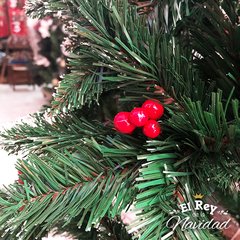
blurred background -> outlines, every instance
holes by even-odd
[[[57,20],[50,17],[41,20],[31,19],[26,16],[24,8],[25,4],[25,0],[0,0],[0,104],[0,129],[7,128],[15,124],[22,119],[27,119],[29,115],[38,111],[50,103],[52,94],[60,78],[65,73],[65,62],[64,49],[60,46],[64,36],[62,27]],[[17,171],[14,166],[17,158],[21,156],[9,156],[5,151],[0,148],[0,187],[12,183],[18,178]],[[57,236],[54,239],[68,239],[64,236]],[[52,239],[50,235],[48,239]]]

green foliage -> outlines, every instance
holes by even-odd
[[[191,146],[194,148],[198,148],[202,150],[207,153],[213,152],[217,153],[223,150],[231,147],[231,144],[236,145],[239,140],[239,133],[235,130],[239,128],[240,119],[238,114],[239,110],[239,100],[232,100],[232,104],[231,109],[229,105],[231,99],[231,95],[227,102],[223,104],[222,94],[222,90],[217,93],[212,93],[211,101],[207,105],[207,107],[200,101],[193,102],[189,97],[183,101],[184,110],[186,111],[177,113],[172,116],[167,123],[169,127],[173,128],[174,132],[178,132],[186,135],[184,141],[188,140],[190,146],[191,142],[196,142],[195,139],[198,139],[198,146]]]
[[[105,217],[104,220],[104,225],[102,224],[101,223],[97,230],[93,228],[88,232],[84,231],[87,223],[87,216],[85,219],[83,223],[83,225],[80,229],[76,226],[78,222],[81,217],[79,216],[72,220],[70,224],[65,227],[63,227],[64,223],[64,221],[60,222],[57,226],[56,232],[59,233],[66,233],[66,231],[71,232],[71,233],[74,237],[74,239],[85,240],[113,240],[111,239],[118,240],[131,240],[131,235],[129,235],[126,231],[125,227],[121,223],[116,221],[112,221]]]
[[[127,1],[118,1],[69,1],[69,5],[63,5],[59,2],[58,8],[68,13],[68,18],[72,19],[74,23],[73,34],[78,36],[78,41],[73,46],[73,53],[69,62],[69,66],[72,70],[72,74],[67,74],[61,82],[54,99],[52,103],[53,109],[57,114],[62,111],[68,112],[81,107],[94,101],[98,102],[101,94],[112,89],[118,89],[122,91],[125,97],[123,101],[142,101],[142,94],[151,97],[158,97],[151,91],[147,92],[146,90],[149,86],[160,85],[172,96],[178,97],[184,94],[188,96],[194,94],[199,99],[203,99],[203,91],[209,84],[199,86],[199,80],[195,69],[192,68],[192,56],[185,56],[188,51],[183,50],[169,34],[164,34],[164,31],[159,31],[158,26],[159,22],[154,23],[148,16],[144,15],[139,16],[136,7],[127,4]],[[171,22],[175,22],[179,19],[180,4],[173,13]],[[159,9],[159,18],[164,15],[160,4]],[[51,9],[51,3],[46,5]]]
[[[189,47],[189,43],[195,52],[197,66],[200,68],[204,78],[209,78],[214,81],[216,81],[218,87],[224,90],[225,98],[229,95],[234,86],[237,94],[240,90],[239,81],[240,70],[239,69],[240,52],[239,43],[240,36],[239,17],[239,11],[240,7],[238,1],[227,0],[221,1],[209,0],[211,1],[206,1],[201,4],[196,4],[192,10],[190,15],[182,20],[178,26],[176,32],[182,35],[181,41]]]
[[[205,106],[201,101],[194,102],[188,98],[183,101],[184,112],[175,113],[166,123],[167,127],[172,134],[173,139],[177,142],[182,149],[188,148],[188,155],[189,167],[199,180],[199,181],[203,182],[207,179],[223,190],[230,189],[233,184],[240,181],[239,174],[240,170],[238,152],[239,140],[240,140],[238,131],[240,122],[239,115],[239,100],[232,100],[232,104],[230,105],[231,95],[226,102],[223,102],[222,95],[222,90],[217,93],[212,93],[211,101]],[[205,168],[207,164],[210,168]],[[233,193],[236,189],[232,189]]]
[[[112,155],[107,148],[98,146],[99,150],[105,153],[105,157],[95,156],[96,158],[98,167],[90,164],[96,161],[91,156],[87,155],[88,159],[83,158],[84,152],[82,148],[80,152],[73,155],[65,151],[65,155],[50,149],[50,153],[46,156],[39,157],[35,155],[29,155],[25,161],[19,160],[17,167],[21,172],[20,178],[24,183],[22,186],[16,183],[1,191],[3,197],[0,201],[3,208],[1,207],[2,216],[0,217],[1,229],[7,229],[11,228],[11,234],[20,236],[26,239],[31,239],[33,233],[41,226],[41,230],[35,238],[39,239],[45,231],[56,225],[59,221],[64,220],[64,227],[75,217],[80,216],[77,226],[81,227],[87,213],[89,213],[89,219],[86,226],[86,230],[90,230],[93,225],[97,226],[105,215],[113,218],[131,202],[135,193],[134,189],[129,188],[137,173],[135,168],[130,171],[124,172],[121,164],[124,158],[120,158],[117,166],[110,159],[121,153],[116,149]],[[104,163],[104,159],[109,162],[109,166]],[[18,213],[18,219],[14,218],[16,213]]]

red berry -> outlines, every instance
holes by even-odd
[[[144,108],[147,112],[148,115],[150,119],[157,120],[162,117],[162,116],[164,113],[164,108],[162,104],[161,104],[157,101],[151,100],[147,100],[147,102],[146,100],[142,106],[142,108]]]
[[[129,134],[130,134],[134,131],[135,127],[130,121],[130,113],[128,112],[120,112],[115,116],[114,121],[114,125],[117,130],[122,133]]]
[[[22,185],[24,185],[24,182],[20,179],[18,179],[18,183]]]
[[[135,126],[140,127],[144,126],[147,122],[149,118],[148,115],[147,111],[145,109],[141,108],[135,108],[131,111],[130,116],[130,122],[135,125]]]
[[[144,125],[143,130],[144,135],[148,137],[153,139],[154,138],[158,137],[159,136],[161,132],[161,128],[158,122],[154,120],[150,120]]]

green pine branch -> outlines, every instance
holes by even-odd
[[[122,101],[126,101],[133,100],[137,102],[142,101],[143,95],[154,98],[158,98],[151,86],[158,85],[165,89],[165,97],[170,96],[174,98],[178,98],[182,95],[193,96],[198,97],[198,100],[204,99],[203,91],[209,87],[209,84],[199,86],[199,80],[192,65],[192,59],[185,56],[188,51],[182,51],[180,46],[172,36],[163,32],[165,31],[158,31],[159,25],[159,21],[153,21],[146,15],[139,15],[136,7],[128,4],[127,0],[103,1],[83,1],[70,1],[64,6],[60,3],[45,4],[45,8],[66,11],[73,24],[71,28],[71,36],[77,39],[73,46],[73,53],[69,60],[69,68],[73,71],[69,74],[65,75],[58,88],[52,103],[52,111],[56,113],[73,111],[85,105],[89,105],[94,102],[99,102],[101,94],[107,91],[118,89],[122,91]],[[188,14],[188,7],[187,3],[181,5],[179,1],[170,1],[172,13],[171,18],[174,23],[181,18],[180,14]],[[169,8],[160,2],[156,8],[156,18],[163,16],[163,12]],[[150,88],[149,93],[145,90]]]
[[[5,139],[4,142],[5,149],[12,153],[16,153],[21,150],[22,151],[32,152],[36,151],[40,152],[44,149],[50,147],[58,149],[71,148],[72,144],[79,144],[83,143],[84,137],[93,137],[99,134],[100,138],[104,133],[111,133],[111,129],[107,128],[103,129],[101,125],[97,123],[95,125],[89,124],[88,120],[80,119],[76,116],[67,116],[65,117],[57,116],[54,118],[46,120],[44,116],[38,115],[37,114],[31,119],[35,122],[31,123],[23,122],[17,125],[10,129],[6,129],[5,132],[1,132],[1,137]]]
[[[8,235],[10,231],[13,236],[18,236],[26,239],[31,239],[40,226],[41,230],[36,237],[38,240],[46,230],[47,232],[59,222],[64,220],[64,226],[68,225],[74,217],[81,216],[78,222],[77,226],[81,227],[87,213],[89,215],[88,222],[85,230],[89,231],[93,226],[97,227],[103,217],[107,215],[113,219],[118,214],[127,206],[128,206],[133,198],[135,191],[131,186],[136,174],[134,170],[128,172],[107,170],[98,174],[92,172],[95,178],[91,179],[90,175],[84,182],[81,177],[83,168],[75,166],[75,173],[69,165],[73,160],[67,158],[59,153],[57,157],[53,154],[47,161],[32,155],[25,161],[19,162],[19,168],[22,172],[20,177],[24,183],[24,186],[18,183],[11,185],[5,190],[1,190],[1,196],[0,200],[1,206],[0,229]],[[50,158],[54,158],[55,162],[49,162]],[[91,169],[93,172],[97,169]]]
[[[224,89],[225,98],[229,95],[233,87],[237,89],[236,94],[239,90],[239,82],[238,80],[240,72],[238,65],[239,61],[239,42],[240,38],[239,31],[239,2],[226,0],[220,1],[210,0],[212,1],[204,1],[195,5],[192,9],[190,15],[182,20],[177,27],[176,32],[179,33],[181,40],[188,48],[190,44],[195,52],[195,62],[197,63],[197,67],[201,70],[203,77],[212,81],[216,81],[218,88]]]

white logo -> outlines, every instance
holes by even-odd
[[[219,211],[217,206],[209,204],[207,204],[202,201],[203,195],[199,194],[195,194],[197,195],[194,195],[195,200],[191,202],[183,203],[179,205],[179,210],[175,210],[170,214],[174,215],[167,221],[166,225],[168,228],[172,228],[172,232],[173,231],[178,227],[180,227],[182,231],[189,229],[216,229],[220,230],[229,228],[228,227],[228,225],[231,220],[230,217],[228,220],[224,221],[217,221],[213,218],[210,220],[203,220],[201,217],[201,220],[196,220],[196,219],[198,215],[200,216],[203,212],[207,213],[211,216],[213,216],[215,212],[217,212],[222,215],[226,215],[228,213],[223,211]],[[185,217],[181,217],[181,213],[190,213],[191,211],[192,212],[192,216],[189,214]]]

